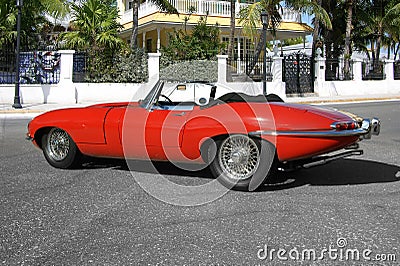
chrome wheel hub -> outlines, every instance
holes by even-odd
[[[258,167],[259,163],[259,151],[255,141],[248,137],[244,135],[233,135],[226,139],[221,145],[219,152],[219,163],[224,173],[228,175],[229,178],[236,180],[242,180],[250,178],[254,174]]]
[[[52,129],[49,133],[47,144],[47,148],[49,152],[49,155],[56,161],[60,161],[66,158],[68,154],[70,145],[70,142],[68,134],[64,131],[60,129]]]

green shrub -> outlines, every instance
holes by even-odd
[[[218,64],[216,60],[193,60],[189,61],[167,62],[162,62],[162,67],[160,71],[160,79],[167,79],[179,81],[203,81],[216,82],[218,78]]]
[[[106,58],[98,58],[93,61],[89,61],[90,67],[89,66],[90,74],[89,72],[86,80],[89,82],[98,83],[106,82],[119,83],[142,83],[148,81],[148,65],[147,54],[141,49],[132,50],[124,51],[114,56],[111,61]]]

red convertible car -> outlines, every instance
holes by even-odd
[[[377,118],[365,119],[349,113],[307,105],[285,103],[276,95],[252,96],[241,93],[229,92],[217,98],[218,90],[225,90],[215,85],[202,82],[171,83],[166,81],[158,81],[145,98],[137,102],[99,104],[81,108],[73,108],[51,111],[38,116],[29,123],[27,137],[42,150],[47,161],[53,166],[59,168],[72,168],[78,166],[83,155],[96,157],[132,159],[207,164],[216,178],[228,188],[252,191],[269,179],[278,170],[290,170],[317,165],[339,158],[352,155],[361,155],[363,151],[358,149],[358,142],[380,133],[380,122]]]

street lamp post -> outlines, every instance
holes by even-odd
[[[261,20],[263,27],[263,36],[264,40],[263,47],[264,51],[263,66],[263,95],[265,95],[267,94],[266,81],[266,69],[267,71],[266,65],[267,59],[266,61],[267,53],[266,45],[267,41],[267,30],[269,22],[269,17],[267,13],[268,12],[262,11],[261,14]]]
[[[21,18],[21,11],[23,4],[23,0],[16,0],[16,6],[18,10],[17,21],[17,33],[16,54],[16,67],[15,88],[15,92],[14,103],[11,107],[18,109],[22,108],[22,107],[19,94],[20,94],[20,38]]]

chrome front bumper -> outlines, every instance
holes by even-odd
[[[364,119],[361,124],[361,127],[355,129],[343,130],[335,130],[337,129],[328,130],[308,131],[310,130],[301,131],[297,130],[289,131],[282,131],[278,130],[276,131],[266,130],[254,131],[249,133],[249,135],[256,136],[268,135],[273,136],[280,136],[303,137],[319,137],[323,138],[328,137],[334,137],[359,136],[363,139],[370,139],[372,135],[379,135],[380,131],[380,121],[377,117],[372,119]]]

